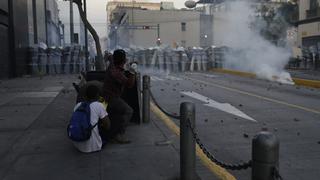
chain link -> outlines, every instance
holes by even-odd
[[[188,118],[187,126],[190,127],[193,137],[200,148],[203,152],[211,161],[224,168],[232,170],[240,170],[249,168],[252,165],[251,160],[247,162],[240,164],[228,164],[220,161],[216,158],[209,152],[201,141],[194,127],[191,126],[190,118],[189,120]],[[180,119],[180,117],[181,116],[172,114],[163,109],[157,102],[152,93],[150,89],[150,96],[157,107],[164,113],[170,117],[177,119]],[[282,180],[281,178],[280,180]]]
[[[151,89],[148,91],[150,92],[150,96],[155,105],[165,114],[170,117],[177,119],[180,119],[180,116],[178,115],[174,115],[177,113],[174,114],[170,113],[161,107],[156,100],[153,95],[151,91]]]
[[[200,148],[203,152],[211,161],[224,168],[231,170],[240,170],[249,168],[252,165],[251,160],[247,162],[240,164],[228,164],[218,160],[217,158],[208,151],[204,144],[203,144],[198,136],[197,132],[196,132],[194,127],[191,124],[190,119],[187,119],[187,126],[190,127],[193,137]],[[282,180],[281,178],[280,180]]]
[[[275,167],[273,173],[273,179],[276,180],[283,180],[283,178],[281,176],[277,167]]]

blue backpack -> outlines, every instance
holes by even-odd
[[[90,104],[92,103],[86,102],[82,102],[80,106],[73,112],[70,122],[67,128],[67,133],[69,138],[74,141],[79,142],[85,141],[89,139],[91,137],[91,133],[93,129],[98,123],[92,126],[90,120]]]

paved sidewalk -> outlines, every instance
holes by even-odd
[[[126,145],[108,144],[101,152],[86,154],[79,153],[72,145],[66,135],[66,126],[69,120],[75,102],[76,94],[72,87],[71,83],[77,80],[75,75],[68,76],[61,76],[38,78],[22,78],[11,80],[0,81],[0,179],[9,180],[31,179],[34,180],[81,179],[85,180],[90,179],[139,180],[143,179],[162,180],[173,180],[179,178],[179,153],[173,144],[177,144],[177,137],[171,136],[168,130],[161,130],[165,127],[152,115],[152,120],[149,124],[135,125],[129,126],[127,133],[133,143]]]
[[[320,70],[316,71],[312,70],[300,70],[288,69],[287,71],[290,73],[292,77],[297,78],[305,79],[310,80],[316,80],[320,81]]]

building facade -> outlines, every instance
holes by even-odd
[[[175,47],[179,46],[186,47],[193,47],[208,46],[212,44],[212,22],[212,16],[201,14],[201,12],[192,10],[182,10],[161,8],[161,10],[148,10],[140,8],[135,8],[117,7],[112,13],[111,26],[109,33],[110,49],[114,48],[118,46],[123,47],[137,46],[138,47],[153,47],[159,45],[160,41],[162,45]]]
[[[63,45],[66,46],[70,46],[71,44],[77,44],[83,46],[85,45],[85,27],[80,17],[77,5],[73,3],[73,21],[72,23],[70,17],[70,2],[68,1],[59,1],[58,3],[58,7],[60,11],[60,18],[61,22],[64,26],[63,31],[64,31],[63,38]],[[71,32],[70,27],[71,23],[73,24],[73,33],[71,33]],[[73,35],[74,41],[75,42],[71,43],[71,34],[74,34]]]
[[[145,0],[133,0],[135,1],[129,0],[111,0],[113,1],[108,1],[106,9],[107,13],[107,24],[109,25],[112,19],[114,19],[112,11],[113,12],[117,7],[128,8],[138,8],[152,10],[160,10],[161,6],[161,3],[146,2]]]
[[[0,78],[8,77],[9,75],[10,64],[9,57],[10,59],[9,52],[9,37],[8,39],[9,33],[9,10],[8,1],[0,1],[0,46]]]
[[[300,0],[299,3],[299,12],[298,33],[298,44],[300,47],[307,48],[313,52],[317,52],[320,51],[320,8],[319,3],[320,5],[320,0]]]
[[[0,64],[0,78],[21,76],[28,73],[28,65],[30,61],[28,48],[37,45],[41,42],[50,45],[59,46],[60,32],[55,27],[59,26],[58,19],[58,11],[56,7],[56,1],[52,1],[48,4],[49,0],[2,0],[0,3],[0,32],[1,48],[0,53],[1,57]]]

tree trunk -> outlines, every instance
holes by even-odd
[[[83,9],[82,10],[82,5],[81,0],[76,0],[72,1],[78,6],[80,16],[82,20],[85,25],[85,26],[89,31],[93,37],[95,42],[97,54],[97,58],[95,63],[96,67],[96,70],[105,70],[105,64],[103,60],[102,50],[101,49],[100,40],[98,35],[94,28],[92,26],[87,19],[85,15],[85,13]]]

